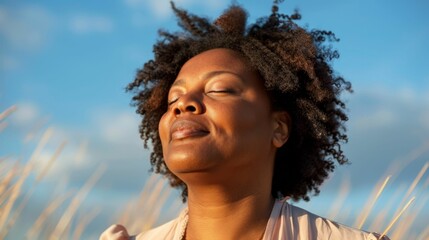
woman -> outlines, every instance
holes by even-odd
[[[343,125],[347,118],[344,112],[344,104],[338,97],[343,90],[351,91],[350,84],[334,74],[328,62],[338,57],[338,53],[325,46],[324,41],[337,41],[333,33],[325,31],[307,31],[293,22],[301,17],[297,12],[290,16],[279,13],[276,0],[271,15],[246,28],[246,13],[241,7],[232,6],[212,24],[209,20],[190,14],[171,5],[179,20],[179,24],[186,31],[173,34],[161,31],[161,39],[154,47],[155,59],[146,63],[127,90],[136,92],[133,100],[143,118],[140,130],[142,139],[153,144],[151,162],[155,171],[168,177],[172,186],[183,188],[182,196],[188,207],[174,220],[150,231],[136,235],[137,239],[379,239],[374,234],[346,227],[288,204],[285,199],[308,200],[311,193],[318,194],[320,185],[334,169],[334,161],[344,165],[347,161],[340,147],[341,142],[347,141]],[[100,239],[128,239],[128,234],[124,226],[114,225],[105,231]]]

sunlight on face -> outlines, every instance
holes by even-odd
[[[276,151],[272,144],[273,123],[269,100],[262,81],[259,76],[238,53],[228,49],[214,49],[202,53],[192,58],[183,66],[171,88],[168,97],[169,107],[159,123],[159,131],[163,149],[164,158],[169,169],[180,178],[183,178],[185,173],[200,172],[216,172],[215,176],[223,178],[239,174],[251,174],[262,168],[270,168],[273,161],[270,157]]]

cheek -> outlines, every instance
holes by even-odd
[[[271,125],[270,116],[268,108],[264,105],[259,103],[251,103],[245,102],[245,103],[235,106],[232,108],[224,109],[219,116],[218,121],[222,123],[222,125],[226,127],[229,134],[237,136],[242,136],[244,137],[255,134],[259,134],[262,132],[267,133]]]
[[[166,112],[161,118],[158,125],[158,130],[160,137],[162,145],[164,146],[168,140],[169,131],[168,120],[168,115]]]

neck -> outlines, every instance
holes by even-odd
[[[263,237],[267,223],[271,213],[274,202],[271,192],[273,173],[274,161],[262,164],[258,161],[254,161],[249,164],[244,165],[234,168],[221,167],[206,171],[183,174],[180,176],[187,185],[188,191],[188,224],[186,230],[186,239],[199,239],[212,240],[216,239],[231,240],[241,239],[258,240]],[[267,159],[275,159],[273,155]]]
[[[261,239],[265,231],[266,225],[270,216],[274,201],[269,191],[265,190],[261,192],[252,192],[246,191],[246,188],[242,189],[235,188],[230,190],[224,186],[206,186],[204,187],[188,187],[188,224],[186,232],[186,239],[248,239]],[[269,190],[271,188],[263,188]]]

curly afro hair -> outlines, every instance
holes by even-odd
[[[310,193],[317,195],[321,184],[335,168],[335,161],[341,164],[348,163],[339,143],[347,142],[344,124],[347,119],[345,112],[345,104],[338,98],[344,90],[351,92],[351,84],[333,72],[330,61],[339,57],[338,51],[333,50],[327,42],[339,41],[332,32],[319,30],[306,30],[295,23],[302,17],[296,10],[292,15],[280,14],[278,6],[280,0],[274,0],[271,15],[258,19],[254,24],[246,25],[247,15],[243,8],[233,4],[214,23],[208,19],[191,14],[171,4],[173,10],[177,16],[179,25],[183,31],[174,33],[159,31],[160,38],[154,46],[154,59],[149,61],[138,71],[134,80],[127,87],[127,91],[133,91],[132,104],[137,107],[136,112],[143,117],[139,129],[141,137],[144,141],[144,146],[148,149],[148,142],[153,145],[150,161],[155,172],[163,174],[169,179],[171,186],[182,188],[183,201],[187,200],[187,186],[169,170],[164,161],[158,127],[161,116],[166,112],[168,91],[185,62],[194,56],[205,51],[216,48],[227,48],[238,52],[245,57],[262,78],[274,110],[288,111],[292,121],[291,133],[286,144],[277,150],[272,185],[272,196],[277,197],[289,197],[296,201],[302,199],[308,202]]]

